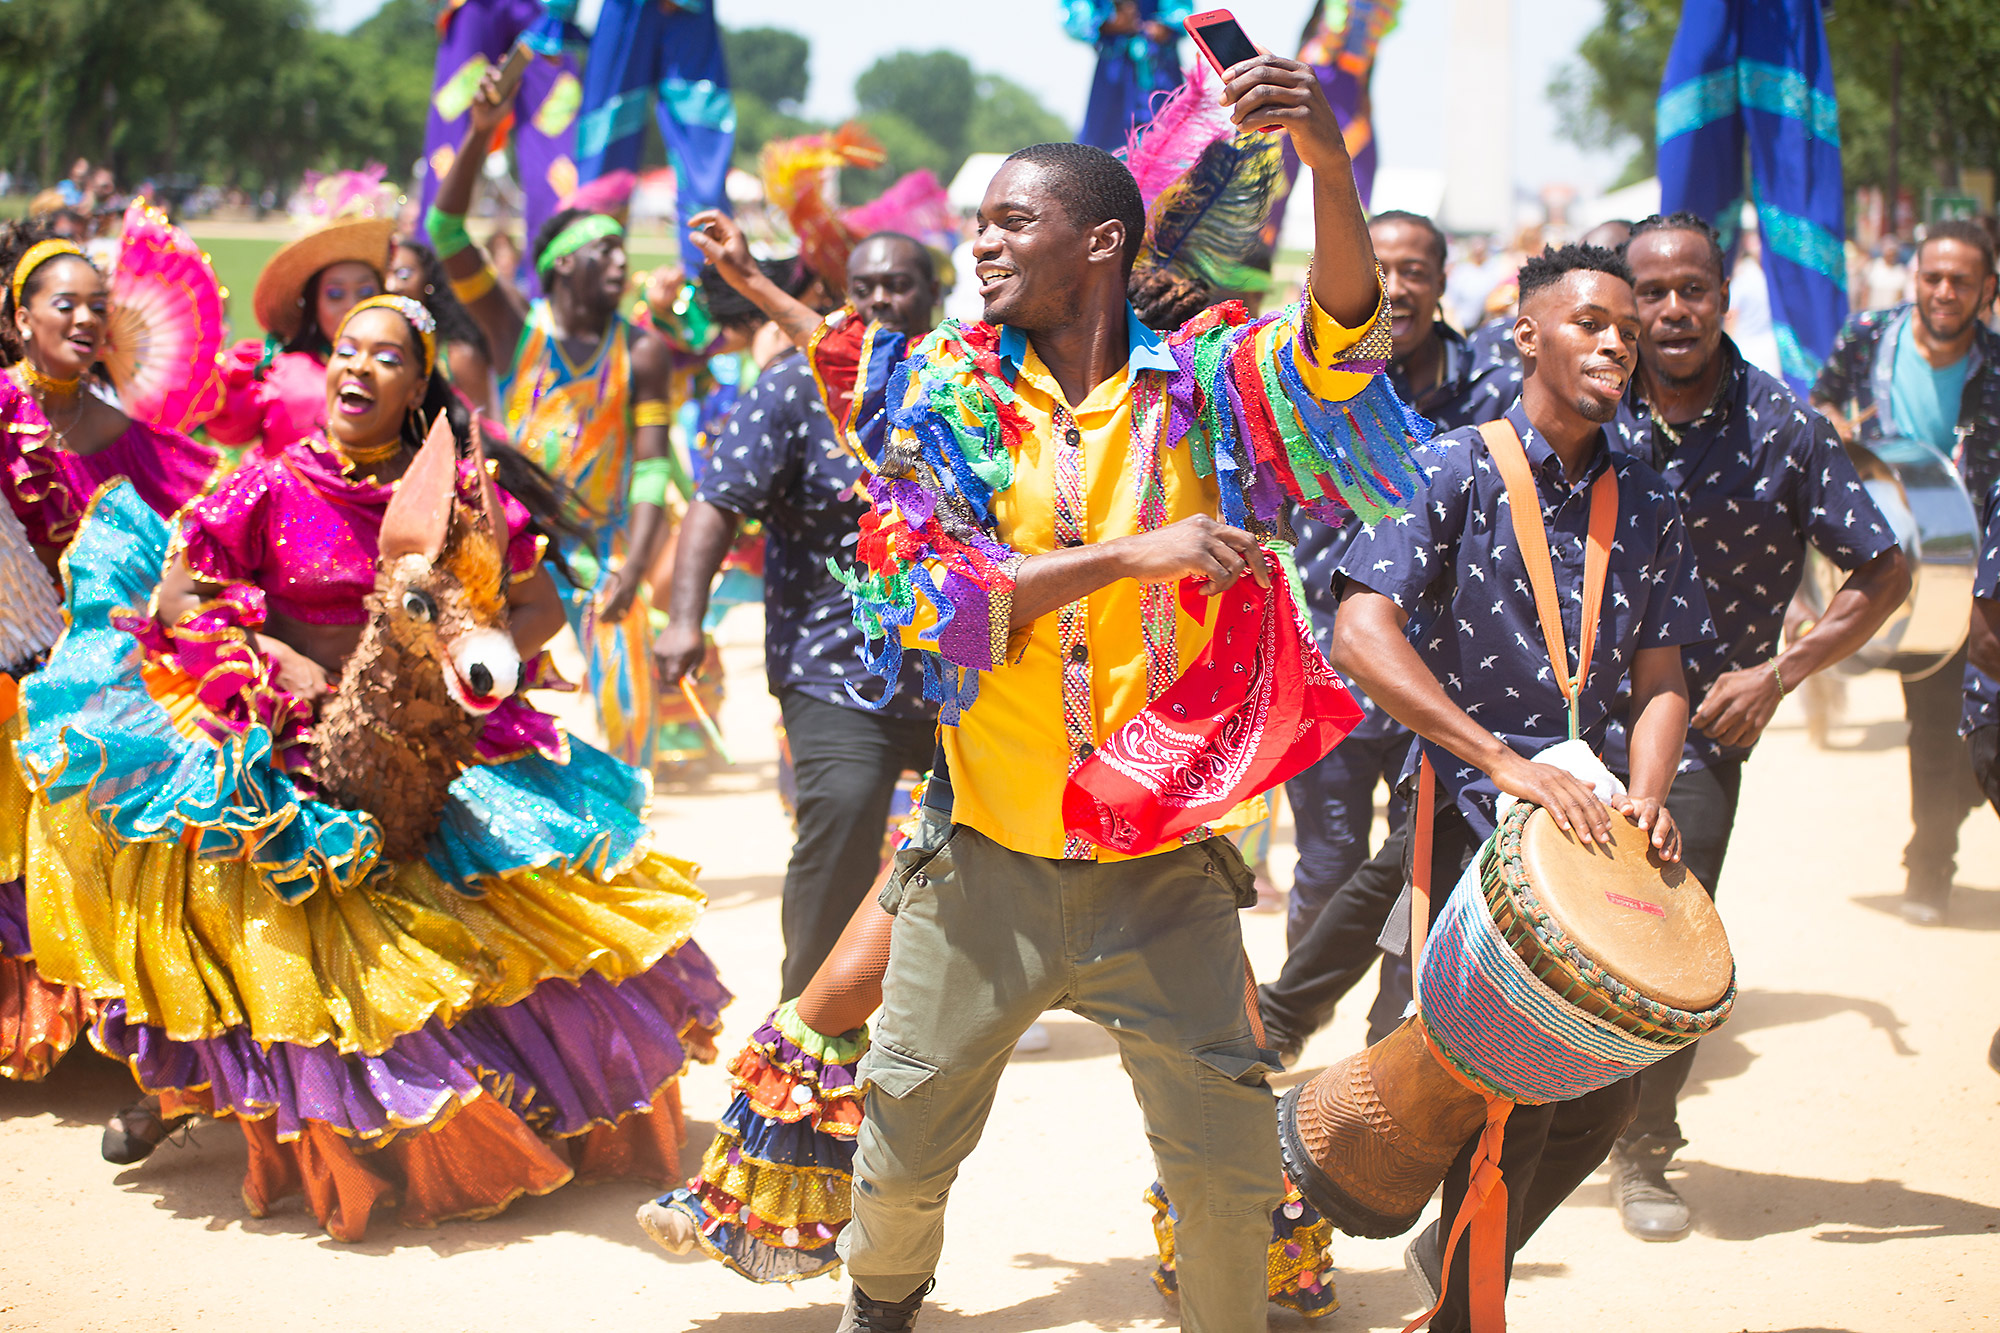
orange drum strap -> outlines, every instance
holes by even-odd
[[[1482,424],[1479,429],[1507,489],[1511,520],[1520,554],[1527,569],[1556,682],[1569,705],[1570,738],[1579,736],[1578,697],[1588,676],[1608,569],[1608,556],[1615,537],[1618,505],[1615,471],[1608,465],[1592,487],[1585,565],[1578,666],[1572,678],[1540,499],[1525,452],[1513,426],[1505,418]]]
[[[1513,1103],[1495,1096],[1459,1072],[1426,1029],[1424,1036],[1432,1058],[1462,1085],[1485,1099],[1487,1116],[1477,1148],[1468,1166],[1468,1188],[1441,1249],[1441,1279],[1438,1302],[1407,1326],[1403,1333],[1415,1333],[1437,1315],[1449,1290],[1452,1265],[1461,1238],[1469,1245],[1468,1261],[1470,1333],[1505,1333],[1506,1248],[1508,1191],[1500,1165],[1505,1128]]]

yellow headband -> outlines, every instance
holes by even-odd
[[[71,241],[58,238],[49,238],[36,243],[28,248],[17,264],[11,279],[12,294],[15,306],[19,307],[26,282],[36,268],[58,255],[71,255],[84,258],[84,251]]]
[[[372,308],[389,309],[399,314],[419,336],[424,357],[424,372],[427,379],[432,374],[436,363],[436,322],[428,308],[412,298],[393,294],[380,294],[360,301],[347,313],[336,333],[336,339],[355,315]]]

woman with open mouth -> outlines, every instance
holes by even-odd
[[[707,1060],[727,992],[690,934],[703,904],[691,864],[661,853],[645,830],[645,776],[565,734],[520,691],[547,682],[540,651],[564,620],[544,553],[565,520],[549,478],[510,450],[492,458],[436,368],[436,325],[419,302],[383,295],[357,305],[331,339],[323,434],[256,455],[168,526],[120,489],[106,493],[80,536],[71,632],[29,693],[29,715],[47,720],[21,746],[39,842],[54,850],[29,895],[41,967],[101,1003],[93,1038],[159,1100],[149,1113],[129,1111],[106,1132],[107,1157],[136,1162],[187,1115],[235,1116],[249,1145],[243,1199],[257,1216],[299,1191],[331,1237],[360,1240],[376,1207],[397,1203],[404,1225],[492,1215],[522,1193],[545,1193],[576,1177],[673,1178],[683,1135],[677,1080],[690,1054]]]
[[[179,433],[138,422],[90,390],[87,380],[105,354],[108,310],[107,283],[74,242],[55,236],[44,223],[0,226],[0,410],[0,580],[0,1077],[39,1080],[74,1043],[88,1021],[89,1005],[81,991],[48,980],[37,967],[26,924],[27,794],[14,758],[13,743],[25,726],[16,706],[18,682],[34,672],[62,632],[60,564],[95,493],[115,480],[128,478],[142,503],[167,516],[200,492],[217,469],[216,451]]]

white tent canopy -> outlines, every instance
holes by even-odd
[[[947,195],[950,206],[961,213],[976,213],[987,186],[1006,158],[1005,154],[984,152],[971,154],[956,173],[947,189]]]

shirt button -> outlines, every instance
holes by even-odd
[[[1095,750],[1094,745],[1088,742],[1084,742],[1077,747],[1077,754],[1080,759],[1086,760],[1094,754]]]
[[[1075,663],[1085,663],[1088,659],[1088,646],[1080,642],[1072,646],[1069,656],[1071,661]]]
[[[1068,447],[1074,449],[1080,447],[1081,440],[1079,429],[1074,425],[1067,427],[1066,440]]]

